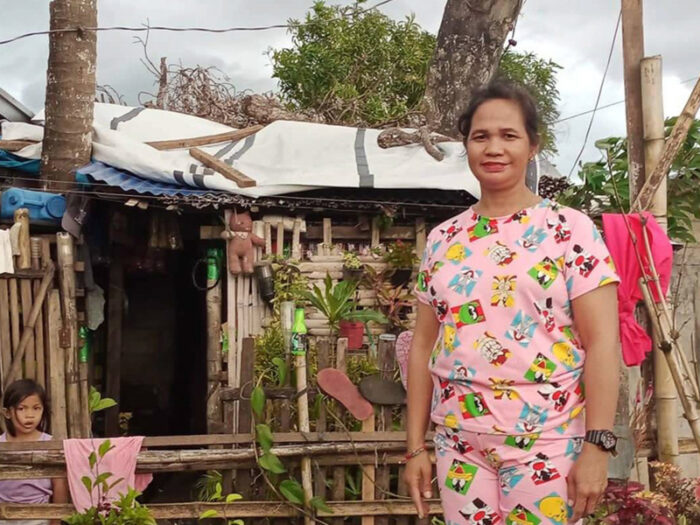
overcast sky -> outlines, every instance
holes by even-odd
[[[616,0],[527,0],[516,29],[517,51],[533,51],[540,57],[553,60],[563,67],[559,74],[560,108],[562,118],[593,108],[615,28],[620,2]],[[97,0],[100,26],[144,24],[148,18],[151,25],[225,27],[275,24],[302,17],[312,4],[312,0],[160,0]],[[152,32],[149,44],[149,54],[156,62],[160,56],[189,65],[214,65],[227,74],[239,90],[268,91],[277,88],[265,50],[288,45],[290,41],[284,29],[264,32],[216,34]],[[667,116],[679,114],[694,83],[684,81],[700,75],[700,0],[650,1],[645,3],[645,48],[647,56],[661,54],[664,61],[664,109]],[[43,106],[47,55],[47,36],[37,36],[0,47],[0,86],[35,111]],[[133,33],[105,32],[98,36],[98,84],[109,84],[122,94],[130,105],[136,105],[138,92],[153,90],[153,79],[140,63],[142,47],[133,43]],[[47,0],[1,0],[0,41],[25,32],[47,29],[49,24]],[[446,0],[395,0],[380,9],[397,20],[413,13],[426,30],[437,33]],[[561,123],[556,130],[560,154],[554,161],[563,173],[568,173],[582,145],[590,114]],[[583,160],[595,160],[600,156],[592,144],[597,138],[625,134],[624,103],[597,112]],[[600,105],[622,100],[624,96],[622,64],[622,36],[620,30]]]

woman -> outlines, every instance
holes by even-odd
[[[526,167],[538,149],[538,120],[534,101],[525,90],[511,85],[497,83],[478,90],[459,122],[471,170],[481,185],[481,198],[477,204],[435,228],[429,236],[417,283],[418,313],[409,361],[407,459],[405,477],[420,516],[425,516],[431,492],[431,463],[423,445],[430,418],[434,422],[438,480],[446,523],[482,524],[573,523],[592,512],[607,483],[608,454],[614,449],[613,425],[617,399],[619,359],[616,285],[619,281],[605,245],[591,220],[584,214],[533,194],[525,185]]]

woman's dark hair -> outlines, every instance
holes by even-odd
[[[46,394],[44,388],[36,382],[30,379],[23,379],[12,382],[7,388],[4,393],[3,400],[3,408],[7,410],[18,406],[23,400],[32,395],[38,395],[44,410],[42,416],[42,418],[37,427],[40,431],[44,432],[47,425],[48,413]],[[15,436],[16,430],[12,421],[10,418],[5,417],[5,426],[10,435]]]
[[[524,88],[515,84],[501,80],[497,80],[476,90],[467,108],[458,121],[458,129],[465,139],[469,136],[474,114],[481,105],[489,100],[500,99],[514,101],[520,108],[524,119],[526,131],[531,144],[539,144],[540,139],[539,132],[539,120],[536,103],[531,94]]]

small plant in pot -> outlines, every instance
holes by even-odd
[[[384,260],[392,271],[390,278],[392,285],[399,287],[406,285],[410,279],[417,258],[414,253],[414,249],[412,245],[399,240],[394,242],[389,245],[384,256]]]
[[[356,253],[348,251],[343,254],[343,266],[342,268],[344,281],[358,281],[361,279],[364,272],[364,265],[360,260]]]
[[[359,349],[362,345],[362,337],[364,333],[366,323],[371,321],[382,324],[387,322],[386,317],[379,312],[371,309],[359,309],[354,297],[358,285],[357,281],[342,281],[334,285],[328,273],[324,280],[324,292],[315,284],[312,291],[306,291],[304,298],[310,302],[328,321],[331,337],[336,336],[340,330],[340,335],[349,339],[349,349]]]

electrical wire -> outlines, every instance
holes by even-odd
[[[617,21],[608,56],[607,61],[600,84],[594,108],[592,111],[591,118],[585,135],[583,144],[568,174],[567,179],[570,179],[585,149],[592,127],[593,123],[598,107],[610,64],[621,22],[622,10],[620,10]]]
[[[217,29],[213,28],[195,27],[184,27],[180,28],[167,26],[158,26],[144,25],[140,27],[124,26],[92,27],[78,27],[59,29],[54,29],[25,33],[9,39],[0,41],[0,45],[12,43],[28,37],[60,33],[79,32],[86,32],[90,31],[94,32],[117,31],[140,32],[160,31],[181,32],[195,32],[218,33],[241,32],[252,32],[291,28],[292,24],[274,24],[265,26],[233,27]],[[395,0],[382,0],[376,4],[365,9],[352,14],[353,17],[367,12],[387,4]],[[351,15],[345,15],[340,18],[347,18]]]
[[[592,109],[562,118],[553,122],[553,124],[557,124],[563,122],[589,114],[597,110],[598,111],[621,104],[625,102],[624,99],[601,106],[596,109]],[[691,77],[691,78],[681,81],[680,84],[684,84],[692,81],[696,81],[699,77]]]

